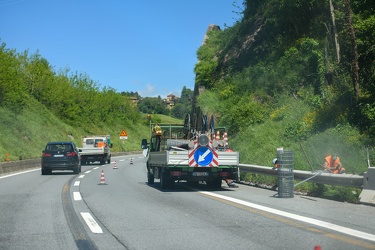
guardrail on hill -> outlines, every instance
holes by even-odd
[[[300,180],[323,184],[352,187],[357,188],[362,188],[362,191],[359,197],[359,202],[368,204],[375,205],[375,167],[369,167],[367,172],[363,176],[348,174],[334,174],[319,172],[313,172],[297,170],[294,170],[294,178]],[[0,174],[29,169],[31,168],[40,167],[40,159],[31,159],[27,160],[7,162],[0,163]],[[248,172],[276,176],[278,171],[269,167],[247,164],[239,164],[240,172]],[[130,154],[139,153],[139,152],[126,152],[122,153],[116,153],[112,155]]]
[[[315,172],[297,170],[293,170],[294,174],[294,178],[299,180],[303,180],[310,179],[307,181],[322,184],[326,184],[340,186],[345,186],[358,188],[362,188],[364,180],[364,176],[348,174],[335,174],[325,173],[321,171]],[[247,172],[277,176],[277,170],[269,167],[255,165],[245,164],[240,164],[240,172]]]
[[[344,186],[358,188],[362,188],[362,191],[359,197],[359,202],[368,204],[375,205],[375,167],[369,167],[367,172],[363,176],[359,175],[347,174],[337,174],[325,173],[321,171],[315,172],[296,170],[293,171],[295,180],[296,179],[322,184],[325,184],[339,186]],[[240,168],[240,172],[248,172],[269,175],[276,176],[278,171],[269,167],[255,165],[245,164],[239,164]]]

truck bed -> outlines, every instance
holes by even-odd
[[[152,166],[167,166],[165,165],[172,166],[188,166],[188,157],[189,151],[180,151],[168,150],[170,151],[154,152],[149,156],[149,164]],[[226,152],[218,151],[218,158],[219,166],[239,166],[239,152]]]
[[[101,148],[78,148],[82,150],[83,151],[79,153],[82,155],[93,155],[104,154],[106,151],[104,147],[99,147]]]

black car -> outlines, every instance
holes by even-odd
[[[52,170],[73,170],[74,173],[77,174],[81,172],[81,159],[79,152],[82,150],[78,150],[73,142],[48,142],[44,150],[42,151],[41,170],[42,175],[48,174],[52,173]]]

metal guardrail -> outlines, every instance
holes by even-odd
[[[306,180],[310,182],[340,186],[345,186],[358,188],[362,188],[364,183],[364,176],[355,175],[349,174],[335,174],[304,171],[298,170],[294,170],[294,178],[300,180]],[[33,159],[29,160],[17,161],[0,163],[0,174],[21,170],[27,169],[40,166],[40,159]],[[276,176],[278,171],[270,167],[262,166],[247,164],[239,164],[240,172],[248,172],[267,175]],[[120,154],[112,154],[115,155],[122,155]]]
[[[349,174],[335,174],[325,173],[322,171],[312,172],[308,171],[294,170],[294,179],[305,180],[315,183],[349,187],[362,188],[364,184],[364,176]],[[253,173],[260,174],[275,176],[277,175],[277,170],[270,167],[261,166],[248,164],[239,164],[240,168],[240,172],[249,172]]]

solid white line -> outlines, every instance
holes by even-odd
[[[82,198],[80,194],[80,192],[73,192],[73,196],[75,201],[83,200],[82,199]]]
[[[6,178],[9,177],[18,175],[27,173],[40,170],[40,168],[36,169],[30,170],[14,173],[12,174],[8,174],[4,176],[1,176],[0,179]]]
[[[93,233],[103,233],[102,229],[101,228],[94,219],[91,215],[90,213],[86,212],[82,212],[80,213],[83,218],[90,229]]]
[[[356,230],[349,228],[326,222],[294,214],[275,209],[260,205],[244,201],[238,199],[217,194],[209,192],[203,191],[199,191],[199,193],[229,201],[249,207],[268,212],[274,214],[282,216],[296,220],[314,225],[332,230],[345,234],[364,239],[371,241],[375,241],[375,235]]]
[[[74,186],[79,186],[80,185],[80,181],[75,181]]]

